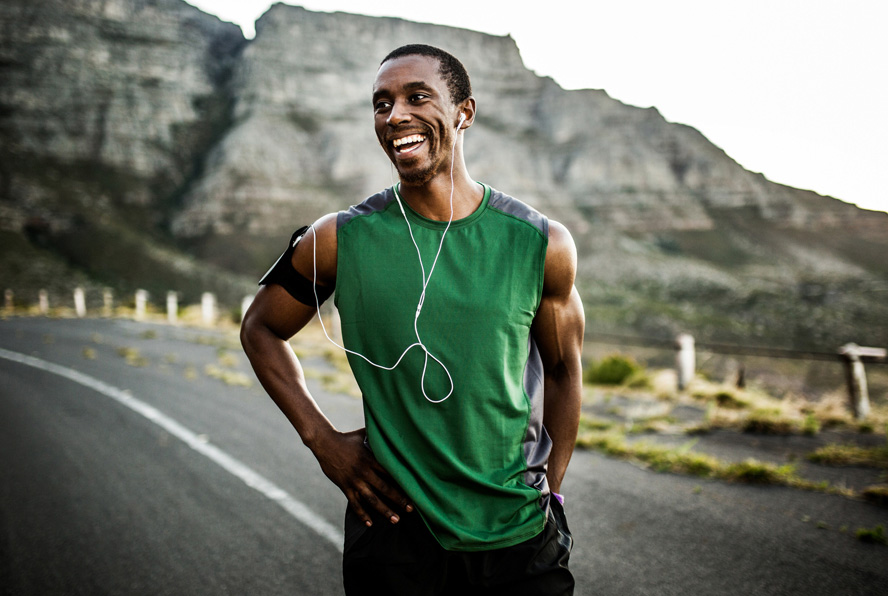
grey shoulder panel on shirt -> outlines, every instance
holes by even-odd
[[[375,212],[383,211],[395,198],[394,193],[390,187],[369,197],[359,204],[351,206],[348,210],[338,212],[337,220],[337,229],[341,228],[345,225],[352,219],[356,217],[369,215]]]
[[[525,203],[498,190],[491,188],[491,195],[489,201],[489,207],[517,218],[525,221],[537,228],[544,236],[548,238],[548,218],[534,208]]]

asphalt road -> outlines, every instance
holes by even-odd
[[[12,318],[0,321],[0,348],[16,354],[0,353],[0,594],[297,594],[312,595],[341,594],[339,530],[345,502],[259,385],[240,387],[231,372],[249,373],[248,363],[231,335],[127,321]],[[566,509],[575,540],[572,563],[580,595],[761,594],[884,594],[888,583],[888,547],[862,543],[853,536],[858,527],[888,526],[888,511],[841,497],[781,488],[732,485],[649,471],[588,452],[576,453],[565,483]],[[314,380],[310,383],[323,409],[343,431],[362,425],[359,399],[326,392]],[[322,361],[308,361],[307,368],[324,368]]]

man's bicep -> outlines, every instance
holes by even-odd
[[[584,315],[582,303],[576,288],[571,285],[566,296],[549,296],[543,298],[532,328],[532,332],[541,356],[547,375],[562,367],[568,365],[578,366],[581,355],[584,330]]]
[[[568,359],[572,360],[578,358],[581,349],[584,329],[584,316],[582,304],[574,284],[577,265],[577,254],[573,240],[566,228],[557,222],[551,222],[549,245],[547,251],[542,298],[532,329],[543,359],[544,367],[549,368],[562,364]]]

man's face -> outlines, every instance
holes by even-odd
[[[452,150],[459,111],[452,101],[446,84],[439,73],[439,63],[435,58],[413,55],[389,60],[379,68],[373,90],[373,103],[377,138],[397,170],[402,181],[407,184],[423,185],[440,173],[448,173],[452,163]]]

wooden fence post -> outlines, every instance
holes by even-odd
[[[886,358],[886,348],[862,347],[852,342],[841,347],[838,352],[843,361],[849,395],[849,403],[852,413],[857,420],[865,420],[870,413],[870,405],[867,382],[863,362],[865,360],[880,360]]]
[[[695,343],[694,338],[690,334],[682,333],[675,338],[676,358],[677,382],[679,391],[685,390],[693,379],[695,375]]]

